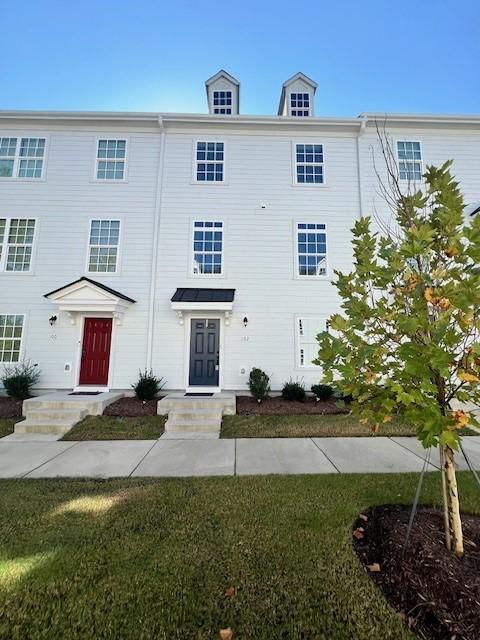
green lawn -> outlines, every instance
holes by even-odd
[[[350,415],[342,414],[338,415],[313,415],[291,416],[274,416],[270,415],[260,416],[244,415],[224,416],[221,433],[221,438],[272,437],[322,437],[345,436],[371,436],[372,434],[369,426],[362,425]],[[400,419],[395,419],[389,423],[383,424],[378,435],[387,436],[412,436],[416,435],[415,429]]]
[[[15,423],[19,422],[21,420],[20,416],[15,418],[0,418],[0,438],[13,433]]]
[[[233,627],[236,639],[274,640],[327,639],[401,639],[410,637],[362,568],[352,548],[351,526],[357,514],[371,505],[390,503],[411,503],[419,474],[398,475],[308,476],[189,479],[182,480],[44,481],[13,480],[0,482],[0,639],[5,640],[47,640],[51,638],[191,640],[216,639],[220,628]],[[459,474],[460,491],[465,511],[480,512],[478,489],[470,475]],[[422,501],[439,505],[440,475],[428,473]],[[237,596],[225,598],[224,590],[233,585]]]
[[[158,439],[163,432],[167,416],[120,417],[106,416],[89,416],[77,424],[67,433],[63,436],[62,440],[110,440],[133,439]]]

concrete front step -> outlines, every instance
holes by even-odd
[[[23,401],[23,415],[26,416],[30,410],[45,409],[59,410],[68,409],[73,409],[86,410],[88,415],[101,415],[106,406],[125,395],[121,392],[103,392],[97,395],[72,395],[68,392],[54,392]]]
[[[72,427],[74,423],[72,421],[58,420],[31,420],[27,419],[15,424],[14,431],[15,434],[35,433],[40,434],[63,434],[69,431]]]
[[[191,422],[174,421],[172,422],[169,417],[165,424],[165,432],[220,432],[221,422],[220,419],[216,421],[199,419]],[[174,412],[170,412],[170,415]]]
[[[236,412],[236,398],[235,394],[225,392],[215,393],[211,396],[185,396],[185,393],[179,392],[169,394],[158,402],[157,409],[157,413],[160,415],[168,414],[171,410],[186,410],[211,409],[220,410],[223,415],[234,415]]]
[[[220,423],[222,419],[222,413],[221,409],[211,408],[202,408],[194,409],[190,408],[186,409],[176,409],[169,411],[169,421],[176,423],[188,424],[200,421],[210,421],[214,423]]]
[[[39,408],[37,409],[28,409],[26,416],[26,419],[33,422],[37,420],[44,421],[52,420],[57,421],[69,421],[73,423],[78,422],[88,415],[88,410],[80,408],[56,409]]]

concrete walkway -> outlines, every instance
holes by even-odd
[[[350,438],[290,438],[198,440],[140,440],[63,442],[25,435],[0,439],[0,478],[111,477],[171,477],[282,474],[375,473],[418,472],[422,469],[425,452],[415,438],[400,437]],[[480,470],[480,437],[465,437],[464,447],[474,467]],[[433,449],[429,470],[437,470],[439,466],[438,451]],[[458,469],[467,469],[465,460],[458,454]]]

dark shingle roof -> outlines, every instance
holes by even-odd
[[[171,299],[171,302],[207,303],[212,303],[233,302],[235,293],[235,289],[222,289],[200,288],[178,288]]]

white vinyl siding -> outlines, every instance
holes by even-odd
[[[0,271],[15,272],[29,272],[31,269],[32,255],[36,223],[35,219],[17,218],[0,218]]]
[[[90,227],[89,244],[88,273],[116,273],[118,265],[118,251],[120,232],[120,220],[102,220],[99,219],[91,221]]]
[[[224,241],[223,234],[223,222],[217,221],[195,221],[193,233],[193,275],[221,275],[223,270],[223,245]]]
[[[20,358],[22,338],[24,322],[24,316],[20,314],[14,314],[10,315],[0,314],[0,362],[5,363],[9,363],[18,362]]]
[[[123,139],[98,139],[96,166],[96,179],[102,181],[121,181],[125,179],[126,159],[126,148],[127,142]]]
[[[397,148],[399,177],[401,181],[420,181],[422,178],[422,155],[420,142],[416,141],[397,141]]]
[[[318,368],[312,361],[318,357],[319,346],[316,338],[319,333],[325,331],[326,325],[325,319],[316,317],[296,317],[297,331],[297,363],[299,367],[312,368]]]
[[[41,179],[43,175],[46,138],[14,137],[0,137],[0,178],[14,178]]]
[[[326,225],[319,223],[305,223],[301,222],[296,224],[296,242],[297,264],[297,275],[303,277],[323,277],[327,275],[327,240]]]

